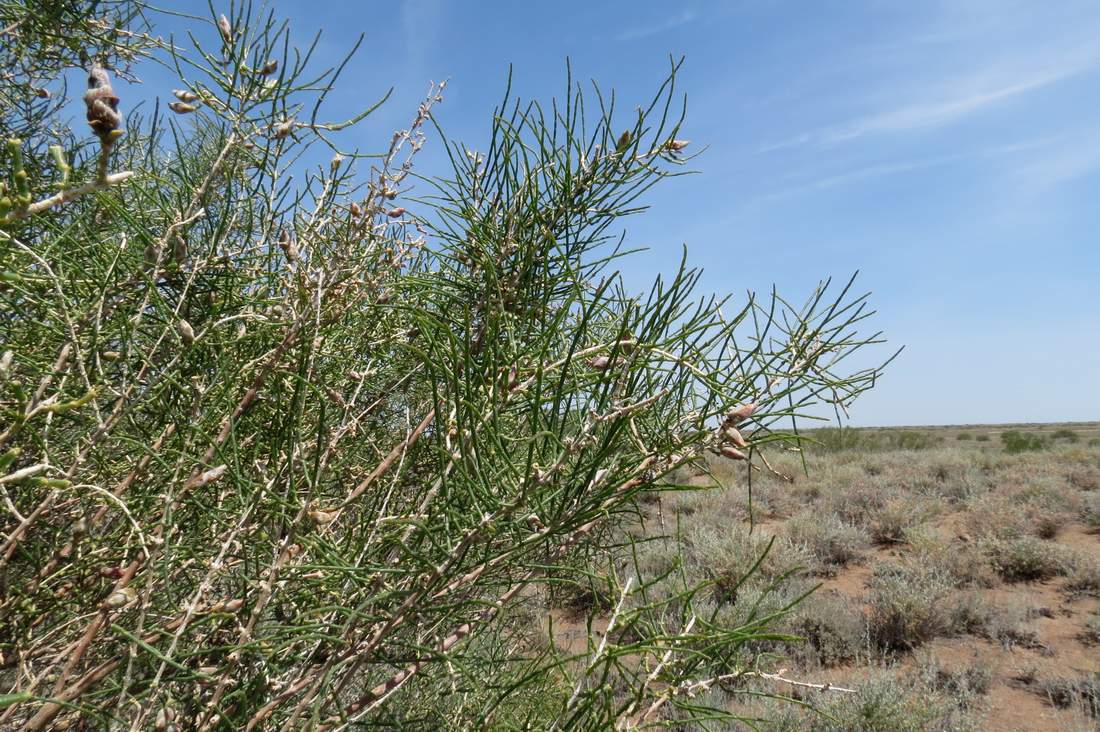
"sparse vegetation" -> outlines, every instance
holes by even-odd
[[[829,435],[830,446],[808,448],[809,475],[798,474],[798,461],[778,459],[772,465],[796,478],[793,484],[771,475],[754,475],[753,487],[759,547],[773,534],[779,537],[766,572],[739,585],[732,605],[727,588],[721,612],[730,613],[759,602],[760,612],[777,612],[819,580],[823,586],[789,611],[778,628],[806,639],[800,648],[772,642],[754,646],[760,653],[774,655],[791,678],[858,688],[856,697],[793,688],[792,695],[836,716],[832,722],[808,712],[711,692],[739,709],[754,710],[778,729],[1002,729],[1021,722],[1005,722],[989,695],[1026,694],[1043,699],[1063,729],[1089,729],[1089,676],[1066,676],[1066,659],[1085,672],[1100,672],[1100,602],[1097,554],[1099,452],[1088,450],[1086,437],[1100,427],[1075,425],[1078,442],[1050,438],[1058,429],[1013,427],[1015,432],[1045,434],[1043,450],[1013,453],[983,446],[978,438],[960,441],[946,428],[924,450],[885,449],[873,438]],[[708,528],[733,540],[749,518],[713,492],[669,498],[664,507],[666,522],[677,516],[685,537]],[[746,481],[734,463],[713,470],[723,482],[744,488]],[[684,554],[684,571],[715,560]],[[918,709],[915,699],[927,700],[931,707]],[[898,667],[905,668],[905,681],[894,675]],[[785,580],[783,571],[803,567]]]

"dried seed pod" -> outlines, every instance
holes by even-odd
[[[103,608],[115,609],[120,608],[134,601],[137,596],[137,591],[132,587],[128,586],[122,589],[114,591],[103,601]]]
[[[616,145],[616,152],[620,154],[624,153],[629,147],[633,139],[632,134],[630,130],[626,130],[621,135]]]
[[[337,153],[330,159],[330,171],[334,174],[338,171],[340,164],[343,162],[344,158],[341,154]]]
[[[754,402],[749,404],[741,405],[732,410],[725,418],[726,423],[734,425],[738,424],[746,419],[756,411],[757,406]]]
[[[313,510],[309,512],[310,518],[316,523],[320,525],[325,525],[330,523],[336,519],[338,514],[334,511]]]
[[[176,233],[173,237],[173,259],[176,264],[181,267],[185,265],[187,260],[187,243],[183,236]]]
[[[406,213],[406,209],[402,207],[398,207],[392,209],[388,211],[386,215],[391,218],[398,218],[402,216]]]
[[[691,144],[689,140],[683,140],[671,139],[666,143],[666,147],[673,152],[680,152]]]
[[[171,93],[180,101],[186,103],[191,103],[196,101],[200,98],[197,94],[188,90],[174,89]]]
[[[226,601],[224,604],[224,612],[234,613],[240,610],[244,604],[244,600],[239,598]]]
[[[122,117],[118,111],[119,99],[113,91],[107,71],[100,66],[93,66],[89,72],[88,89],[82,97],[86,107],[86,118],[93,131],[104,143],[113,142],[121,132]]]
[[[221,14],[218,19],[218,25],[219,31],[224,42],[228,44],[232,42],[232,27],[227,17],[223,14]]]
[[[171,110],[177,114],[187,114],[193,112],[198,108],[195,105],[178,101],[171,102],[167,105]]]
[[[739,430],[732,426],[727,426],[722,432],[722,436],[729,442],[738,447],[743,448],[747,447],[747,443],[744,439]]]
[[[49,90],[43,87],[36,88],[32,88],[35,94],[38,98],[47,99],[51,98],[51,94]]]
[[[606,371],[614,367],[619,366],[626,362],[621,358],[617,358],[613,359],[608,356],[597,356],[588,360],[587,363],[591,368],[601,371]]]
[[[259,69],[258,73],[265,76],[270,75],[276,72],[278,68],[278,61],[275,59],[271,59],[266,62],[264,66]]]
[[[275,126],[274,133],[275,139],[282,139],[288,136],[292,132],[294,124],[293,120],[291,119],[282,122]]]
[[[10,369],[13,358],[13,352],[10,350],[6,350],[0,357],[0,375],[6,376]]]
[[[198,475],[191,483],[191,487],[201,487],[209,484],[221,478],[227,470],[227,465],[223,464],[207,470]]]
[[[718,450],[719,454],[725,457],[735,460],[747,460],[747,455],[740,450],[730,445],[721,445]]]
[[[117,351],[106,351],[102,353],[102,358],[107,361],[117,361],[121,357],[121,353]]]
[[[196,337],[192,326],[185,320],[181,319],[177,326],[178,332],[186,346],[194,343]]]
[[[349,210],[352,216],[356,218],[360,217],[362,214],[362,209],[357,202],[352,202],[349,207]]]
[[[288,261],[293,262],[297,260],[299,255],[297,247],[290,234],[287,229],[283,229],[280,233],[278,243]]]
[[[158,712],[155,718],[155,729],[158,732],[167,732],[171,728],[175,728],[174,721],[176,717],[176,713],[171,707],[163,707]]]

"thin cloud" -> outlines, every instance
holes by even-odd
[[[933,127],[951,123],[997,102],[1044,87],[1084,71],[1088,66],[1078,65],[1005,86],[958,98],[924,103],[867,116],[828,131],[822,135],[823,141],[830,143],[841,142],[872,133],[899,132]]]
[[[678,16],[650,25],[631,28],[621,32],[613,37],[615,41],[631,41],[638,40],[652,36],[674,29],[692,22],[698,18],[698,12],[689,9],[684,11]]]
[[[866,115],[844,122],[794,136],[759,148],[757,153],[762,153],[811,144],[824,145],[835,145],[873,134],[895,134],[932,128],[952,124],[1005,100],[1030,93],[1096,68],[1098,59],[1096,52],[1090,49],[1088,53],[1075,55],[1048,66],[1044,69],[1021,75],[1017,70],[1007,68],[988,70],[981,75],[985,82],[979,91],[962,94],[958,93],[959,84],[953,79],[945,80],[939,93],[924,101]],[[991,84],[988,80],[991,76],[996,79],[1013,79],[1010,83]],[[972,81],[970,86],[979,86]]]

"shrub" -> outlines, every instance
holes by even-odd
[[[1047,579],[1062,574],[1066,571],[1066,563],[1064,558],[1055,546],[1047,542],[1027,536],[1012,539],[987,541],[984,546],[994,568],[1001,577],[1007,582],[1028,581]]]
[[[1080,439],[1078,434],[1072,430],[1063,428],[1054,431],[1050,435],[1050,440],[1063,440],[1070,443],[1077,443]]]
[[[1062,677],[1040,681],[1034,689],[1039,695],[1043,697],[1051,704],[1058,707],[1074,707],[1080,709],[1092,717],[1100,719],[1100,673],[1093,672],[1073,677]]]
[[[948,601],[952,588],[952,582],[937,572],[922,569],[888,565],[877,569],[870,586],[868,625],[871,642],[885,650],[907,650],[918,646],[951,630],[951,615]]]
[[[829,570],[844,566],[857,559],[868,544],[867,534],[860,529],[845,522],[833,513],[821,516],[805,513],[792,518],[785,527],[791,540],[806,547]]]
[[[980,442],[986,442],[990,441],[989,435],[985,434],[979,434],[975,437],[975,441]]]
[[[961,441],[968,441],[973,439],[973,436],[969,433],[965,432],[961,432],[956,435],[956,440]]]
[[[620,549],[621,522],[636,514],[638,495],[669,488],[664,476],[726,445],[716,425],[747,422],[750,438],[792,413],[817,413],[817,394],[844,404],[873,383],[877,369],[832,376],[858,344],[865,298],[824,283],[796,308],[750,298],[734,313],[695,292],[700,274],[684,265],[640,294],[618,277],[619,232],[647,189],[680,172],[684,160],[673,68],[653,97],[627,109],[567,84],[567,99],[534,105],[506,96],[476,149],[444,137],[428,143],[443,88],[433,87],[403,129],[385,139],[377,156],[335,154],[357,142],[344,134],[375,107],[368,99],[349,120],[324,118],[343,63],[325,72],[291,44],[288,27],[244,1],[205,23],[188,18],[198,50],[185,52],[146,24],[159,14],[133,1],[0,2],[0,181],[0,473],[5,507],[0,515],[0,729],[150,728],[173,717],[193,728],[472,727],[607,728],[621,722],[615,692],[629,690],[640,710],[672,687],[755,662],[747,645],[772,636],[772,619],[688,625],[698,587],[683,583],[651,603],[628,571],[580,600],[585,607],[629,608],[599,657],[577,667],[531,653],[533,626],[515,607],[545,595],[548,584]],[[149,67],[186,73],[169,114],[140,115],[117,75],[140,76]],[[63,79],[90,58],[86,107],[93,131],[66,129],[72,108]],[[451,169],[436,177],[414,178],[415,154],[426,144],[440,144]],[[657,689],[646,674],[667,649],[673,649]],[[748,575],[749,561],[725,569]]]
[[[855,659],[861,650],[867,646],[867,624],[860,607],[849,599],[837,595],[818,591],[798,606],[787,623],[788,631],[805,639],[806,646],[791,649],[796,655],[814,665],[829,667],[843,664]]]
[[[1002,443],[1006,452],[1013,454],[1031,451],[1036,451],[1044,449],[1049,446],[1049,441],[1043,436],[1011,430],[1000,434]]]

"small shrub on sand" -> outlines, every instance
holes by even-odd
[[[1014,430],[1002,432],[1000,437],[1003,445],[1006,452],[1013,454],[1032,451],[1038,451],[1044,449],[1049,446],[1049,441],[1042,436],[1029,433],[1025,433]]]
[[[1040,694],[1053,706],[1064,708],[1075,707],[1080,709],[1093,718],[1100,718],[1100,673],[1093,672],[1075,677],[1064,677],[1045,680],[1040,681],[1035,688],[1036,693]]]
[[[786,528],[792,542],[806,547],[824,566],[826,572],[833,571],[838,567],[842,567],[859,558],[862,552],[869,544],[867,534],[862,529],[847,523],[835,514],[816,516],[811,513],[804,513],[791,519]]]
[[[871,582],[868,621],[870,639],[879,648],[890,651],[911,649],[948,632],[952,624],[948,599],[953,588],[951,580],[938,572],[895,565],[888,565],[877,571]]]
[[[1050,543],[1028,536],[1007,540],[991,540],[985,543],[984,548],[995,570],[1006,582],[1030,581],[1048,579],[1066,572],[1065,560],[1058,548]]]

